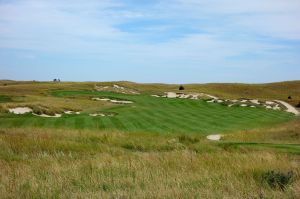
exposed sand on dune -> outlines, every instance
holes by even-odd
[[[9,109],[9,112],[15,114],[24,114],[29,113],[33,111],[31,108],[27,107],[15,107],[17,108],[13,108]]]
[[[213,134],[215,135],[208,135],[206,138],[209,140],[215,141],[219,141],[221,139],[222,135],[218,134]]]
[[[128,94],[140,94],[139,92],[133,89],[128,88],[120,86],[116,84],[115,84],[111,86],[99,86],[95,85],[95,90],[100,91],[110,91],[119,93]]]
[[[273,100],[275,101],[282,104],[283,105],[288,109],[285,111],[292,113],[296,114],[294,115],[299,115],[299,111],[294,107],[286,102],[279,100]]]

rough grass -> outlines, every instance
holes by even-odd
[[[242,150],[234,149],[230,150],[222,148],[217,144],[211,143],[196,135],[137,133],[80,131],[40,129],[34,128],[18,129],[2,129],[0,136],[0,193],[3,198],[148,198],[295,198],[299,197],[299,157],[280,152],[261,149],[257,150],[246,149]],[[293,171],[296,175],[295,181],[286,187],[284,191],[274,189],[261,181],[261,177],[267,172],[272,170],[284,172]]]

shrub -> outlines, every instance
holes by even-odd
[[[288,99],[292,99],[292,97],[290,96],[288,96]]]
[[[284,191],[287,185],[291,184],[294,178],[294,174],[295,175],[293,171],[290,171],[286,173],[281,172],[277,172],[272,170],[273,171],[269,171],[263,174],[262,177],[263,181],[267,183],[271,188],[275,189],[279,189],[282,191]]]
[[[184,90],[184,87],[181,85],[180,84],[179,90]]]
[[[299,103],[295,106],[299,108],[300,108],[300,100]]]

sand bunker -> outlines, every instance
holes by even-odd
[[[77,114],[77,115],[81,113],[79,112],[77,112],[68,110],[63,112],[66,114],[70,114],[68,115],[76,114]]]
[[[123,87],[116,84],[112,85],[114,86],[99,86],[95,85],[95,90],[100,91],[108,91],[120,93],[127,94],[140,94],[140,93],[133,89]]]
[[[15,114],[24,114],[29,113],[33,111],[31,108],[27,107],[15,107],[17,108],[13,108],[9,109],[9,112]]]
[[[108,101],[113,103],[122,104],[132,104],[133,102],[132,101],[122,100],[116,100],[105,98],[92,98],[92,100],[101,101]]]
[[[283,105],[288,109],[285,111],[292,113],[296,115],[299,115],[299,111],[297,109],[286,102],[279,100],[273,100],[275,101],[282,104]]]
[[[50,115],[44,114],[39,114],[41,115],[33,113],[33,115],[41,117],[50,118],[58,118],[62,116],[61,114]]]
[[[209,140],[215,141],[219,141],[221,139],[222,135],[218,134],[214,134],[216,135],[208,135],[206,138]]]
[[[94,114],[89,114],[89,116],[96,117],[98,116],[103,117],[107,117],[105,116],[112,117],[116,115],[113,113],[92,113]]]

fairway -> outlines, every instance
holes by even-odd
[[[237,130],[244,130],[262,127],[286,121],[294,117],[292,114],[281,111],[268,110],[261,108],[239,107],[228,107],[222,104],[208,103],[203,100],[177,99],[158,98],[152,97],[148,94],[132,95],[109,92],[75,91],[56,91],[49,94],[55,97],[75,100],[80,97],[90,100],[94,97],[108,98],[112,99],[129,100],[133,102],[132,104],[116,104],[106,107],[101,106],[86,110],[82,110],[81,115],[69,115],[63,114],[62,118],[42,118],[29,114],[23,115],[1,114],[0,127],[41,127],[60,128],[83,129],[91,129],[108,130],[113,129],[131,132],[186,133],[195,133],[204,134],[224,133]],[[88,114],[97,112],[108,113],[115,113],[114,117],[92,117]]]

